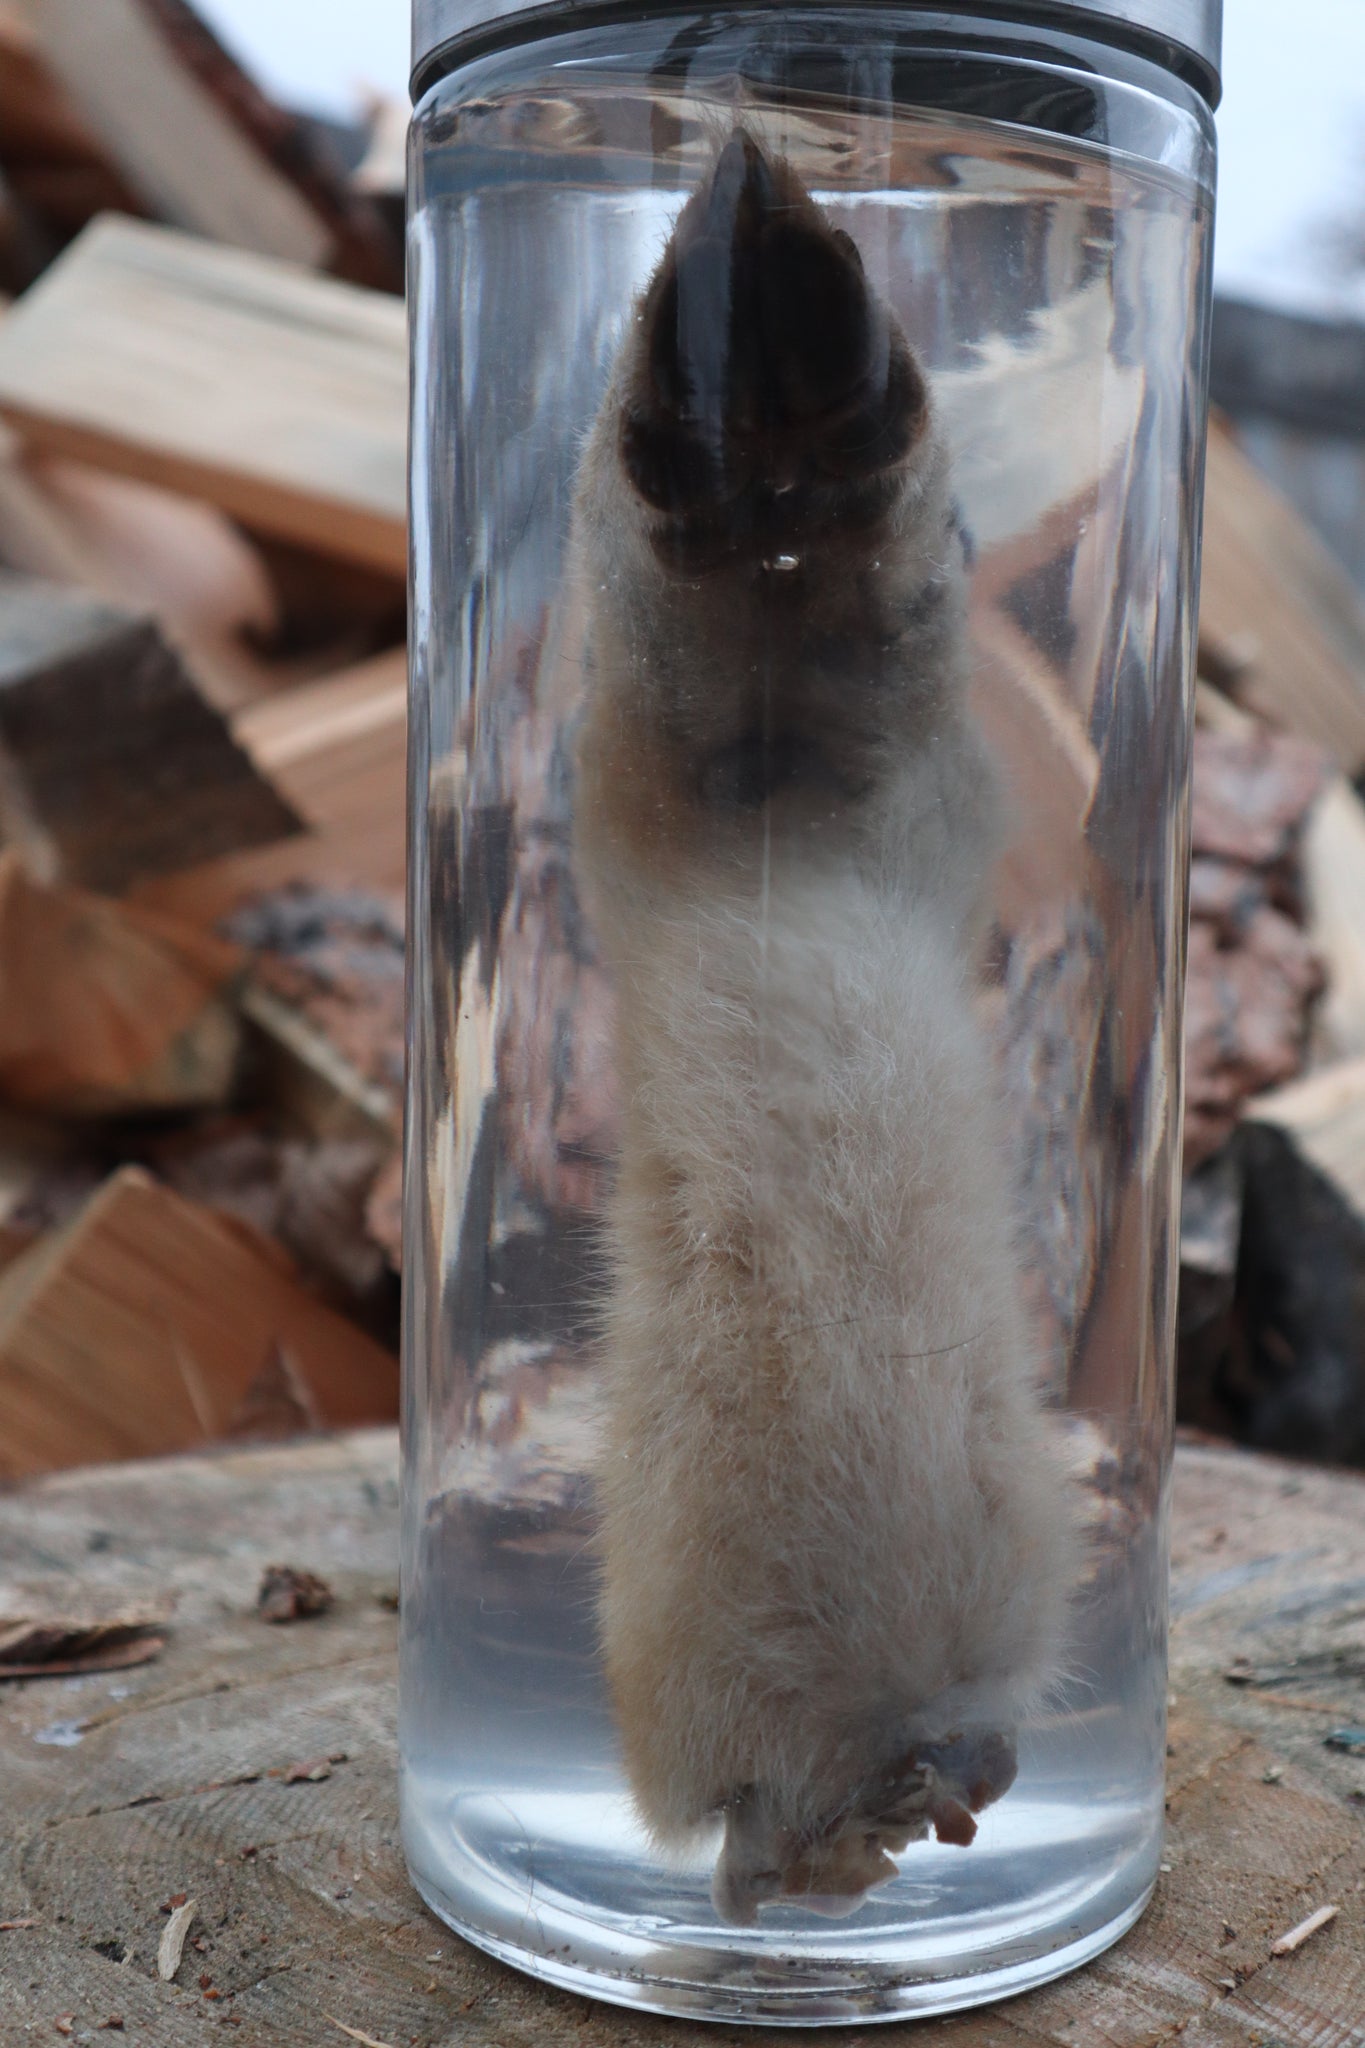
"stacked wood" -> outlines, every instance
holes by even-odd
[[[0,411],[31,445],[206,499],[252,528],[399,576],[406,570],[406,330],[402,303],[274,260],[163,228],[109,216],[94,222],[13,308],[0,327]]]
[[[0,291],[23,292],[0,322],[0,1092],[0,1400],[7,1421],[0,1473],[392,1417],[397,1411],[395,1258],[369,1224],[374,1189],[396,1166],[403,1045],[401,1000],[406,758],[405,583],[406,336],[398,285],[397,246],[370,197],[324,154],[313,125],[271,106],[182,0],[111,0],[95,12],[64,0],[0,0]]]
[[[0,737],[0,1371],[23,1388],[30,1457],[43,1462],[125,1452],[156,1413],[192,1434],[269,1434],[391,1409],[401,1217],[402,945],[407,734],[404,648],[406,333],[394,257],[401,117],[376,105],[368,154],[353,178],[326,159],[309,124],[271,105],[182,0],[0,0],[0,290],[20,294],[0,322],[0,569]],[[1265,1441],[1327,1413],[1338,1448],[1354,1439],[1323,1393],[1332,1370],[1355,1402],[1348,1324],[1357,1255],[1354,1184],[1325,1134],[1353,1127],[1346,1109],[1305,1112],[1293,1089],[1332,1074],[1335,1105],[1365,1050],[1365,811],[1351,779],[1365,771],[1365,622],[1346,581],[1216,425],[1210,449],[1193,821],[1182,1341],[1186,1411]],[[1116,573],[1124,503],[1109,474],[1137,428],[1143,379],[1087,377],[1113,308],[1092,284],[1066,295],[1027,339],[942,374],[936,389],[974,517],[972,708],[1008,784],[987,997],[1020,1141],[1024,1250],[1042,1363],[1102,1409],[1133,1301],[1114,1276],[1149,1267],[1143,1176],[1159,1175],[1172,1076],[1150,1009],[1170,952],[1161,906],[1114,945],[1136,848],[1108,795],[1151,705],[1115,671],[1082,604],[1066,649],[1048,626],[1064,596]],[[477,1243],[485,1353],[468,1363],[492,1488],[536,1497],[552,1440],[573,1441],[600,1253],[592,1230],[617,1140],[610,989],[576,895],[565,735],[581,683],[582,616],[547,593],[547,613],[501,643],[485,694],[492,724],[468,784],[449,730],[422,773],[433,844],[424,908],[438,1007],[432,1086],[449,1113],[444,1212],[411,1221]],[[120,1260],[174,1338],[92,1341]],[[278,1305],[233,1351],[193,1321],[231,1322],[226,1288]]]

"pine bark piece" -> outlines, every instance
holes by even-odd
[[[1200,615],[1201,669],[1232,680],[1237,700],[1278,727],[1323,745],[1347,776],[1365,769],[1365,607],[1350,578],[1300,516],[1248,460],[1226,428],[1214,422],[1208,440]]]
[[[329,1611],[334,1604],[335,1596],[326,1581],[314,1573],[285,1564],[271,1564],[266,1567],[257,1596],[257,1612],[262,1620],[275,1624],[286,1624],[317,1617]]]
[[[0,1097],[17,1108],[68,1118],[92,1118],[217,1105],[230,1093],[240,1049],[240,1026],[224,996],[241,963],[235,949],[164,920],[79,891],[51,889],[32,880],[14,850],[0,853]]]
[[[0,577],[0,829],[45,876],[116,893],[137,877],[278,839],[298,830],[299,818],[254,766],[220,715],[207,704],[153,622],[74,591],[25,578]]]
[[[8,314],[0,333],[0,411],[35,445],[208,500],[252,528],[401,576],[406,572],[406,324],[398,299],[313,275],[299,266],[208,243],[177,231],[109,216],[93,223]]]
[[[1191,839],[1194,855],[1238,863],[1261,872],[1271,888],[1297,866],[1307,817],[1330,777],[1330,761],[1321,747],[1260,725],[1241,734],[1195,730]]]
[[[0,1681],[77,1675],[86,1672],[126,1669],[153,1660],[165,1646],[170,1603],[115,1602],[76,1598],[54,1608],[50,1600],[30,1605],[0,1596]]]
[[[334,1427],[392,1419],[397,1407],[397,1364],[372,1338],[300,1289],[279,1249],[160,1186],[138,1168],[124,1168],[110,1179],[70,1226],[35,1247],[0,1275],[0,1405],[6,1416],[0,1475],[12,1478],[73,1464],[185,1450],[224,1434],[277,1347],[286,1351],[324,1425]]]
[[[1323,988],[1324,970],[1311,937],[1303,931],[1303,854],[1308,822],[1330,778],[1330,760],[1318,746],[1268,730],[1228,706],[1229,716],[1195,730],[1190,925],[1185,1021],[1186,1071],[1185,1166],[1191,1172],[1227,1142],[1246,1098],[1294,1079],[1305,1061],[1312,1005]]]
[[[331,891],[302,888],[276,891],[247,904],[223,929],[256,956],[252,983],[241,998],[244,1013],[276,1057],[272,1062],[283,1089],[282,1105],[295,1107],[294,1121],[321,1138],[381,1138],[381,1155],[391,1147],[399,1125],[404,1063],[404,948],[402,902],[362,891]]]
[[[1220,944],[1214,926],[1199,918],[1190,927],[1185,1015],[1186,1080],[1185,1161],[1189,1170],[1211,1156],[1230,1136],[1244,1103],[1254,1094],[1292,1079],[1301,1070],[1307,1043],[1309,1006],[1322,987],[1322,968],[1308,940],[1289,919],[1262,902],[1247,921],[1235,948]]]

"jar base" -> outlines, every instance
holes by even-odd
[[[654,1966],[643,1955],[635,1967],[591,1967],[571,1957],[572,1942],[538,1947],[499,1937],[468,1920],[408,1858],[413,1885],[431,1911],[464,1940],[524,1974],[587,1998],[636,2010],[719,2023],[803,2027],[873,2023],[942,2015],[1014,1997],[1079,1969],[1109,1949],[1135,1925],[1154,1894],[1154,1877],[1135,1897],[1101,1923],[1067,1939],[1074,1918],[1056,1929],[1057,1943],[985,1968],[907,1966],[903,1975],[892,1965],[862,1959],[813,1965],[809,1958],[783,1953],[775,1943],[771,1954],[659,1942]],[[563,1931],[535,1916],[541,1936]]]

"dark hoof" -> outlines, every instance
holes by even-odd
[[[702,188],[688,201],[644,302],[639,364],[626,401],[620,440],[626,471],[643,500],[658,511],[684,518],[733,509],[736,537],[769,538],[800,523],[804,493],[862,483],[903,462],[925,424],[925,387],[900,331],[868,286],[856,244],[827,221],[785,162],[769,160],[748,134],[734,134]]]

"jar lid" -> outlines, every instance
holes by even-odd
[[[900,0],[900,5],[942,15],[984,13],[1014,25],[1067,28],[1138,51],[1192,83],[1214,107],[1219,99],[1223,0],[960,0],[956,7],[941,0]],[[641,18],[658,10],[661,0],[413,0],[413,96],[416,100],[442,72],[483,48],[607,20]]]

